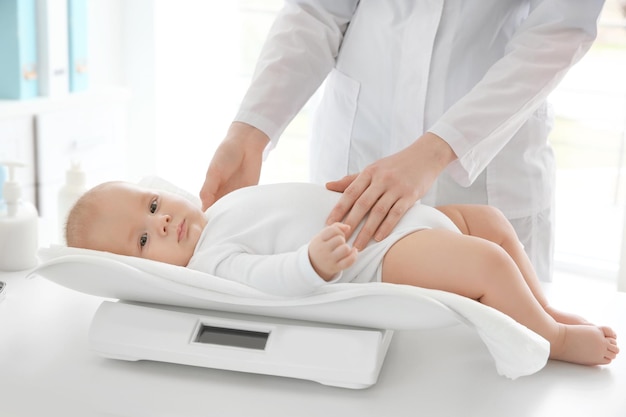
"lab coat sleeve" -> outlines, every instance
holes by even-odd
[[[222,259],[216,265],[214,274],[219,277],[237,281],[272,295],[287,296],[300,296],[310,294],[320,287],[336,281],[340,278],[341,274],[339,274],[329,281],[323,280],[314,270],[308,255],[308,245],[304,245],[294,252],[268,255],[251,254],[245,248],[234,245],[224,247],[222,253],[229,253],[225,257],[217,256]]]
[[[536,0],[531,3],[529,16],[520,26],[508,45],[505,55],[490,68],[479,83],[466,95],[451,107],[429,130],[447,141],[459,158],[448,167],[448,172],[460,185],[469,186],[503,147],[540,106],[569,69],[587,52],[596,37],[598,17],[603,5],[603,0]]]
[[[247,123],[263,131],[271,139],[270,146],[274,146],[285,128],[321,84],[334,65],[344,33],[357,5],[358,1],[315,0],[303,1],[294,0],[287,2],[278,15],[269,33],[258,60],[250,85],[234,120]]]

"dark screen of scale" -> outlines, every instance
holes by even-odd
[[[268,332],[253,331],[202,325],[199,331],[195,342],[206,344],[213,344],[218,345],[238,347],[250,349],[264,350],[269,336]]]

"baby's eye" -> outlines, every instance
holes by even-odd
[[[140,247],[142,248],[146,245],[148,238],[147,233],[143,233],[139,240]]]
[[[150,206],[149,208],[151,213],[154,214],[156,212],[157,208],[157,200],[153,200],[150,204]]]

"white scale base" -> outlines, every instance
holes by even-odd
[[[262,316],[255,316],[217,311],[188,309],[157,305],[135,304],[105,301],[96,312],[91,326],[89,338],[92,349],[103,357],[133,361],[149,360],[228,370],[297,378],[315,381],[326,385],[357,389],[366,388],[376,383],[394,331],[292,320]]]

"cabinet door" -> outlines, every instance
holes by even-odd
[[[26,164],[25,168],[17,169],[15,173],[17,181],[22,185],[22,198],[37,206],[36,195],[36,178],[35,171],[36,169],[34,147],[33,117],[29,115],[5,119],[0,119],[0,161],[9,160],[13,160],[22,162]]]

